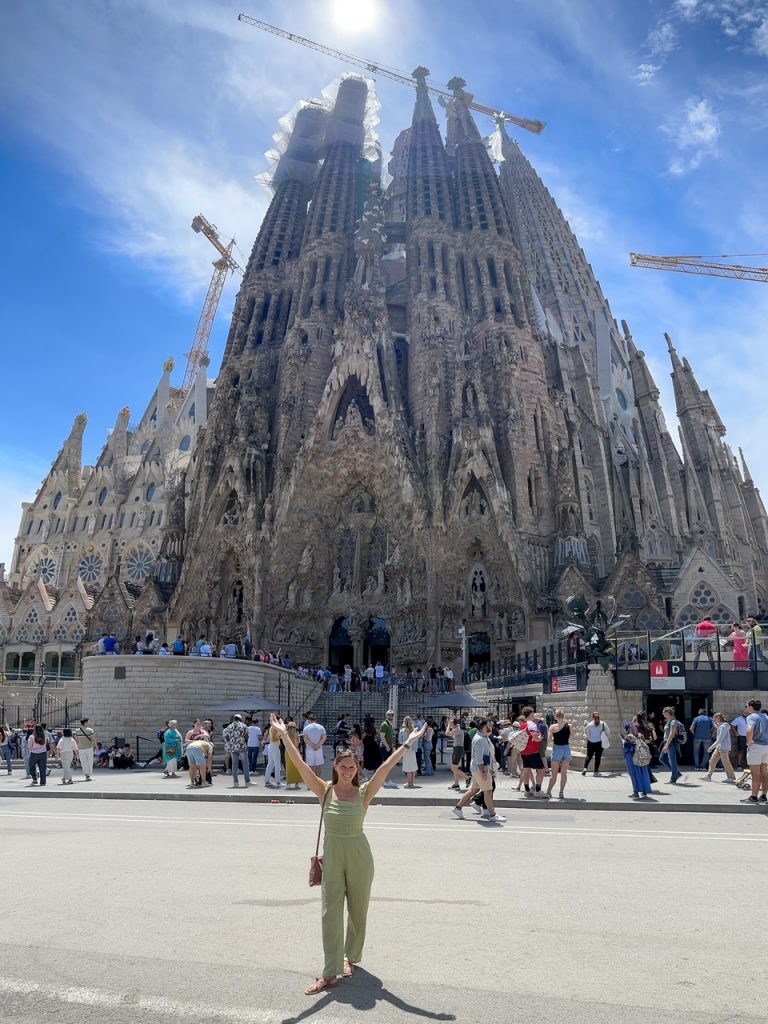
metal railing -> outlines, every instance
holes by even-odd
[[[11,699],[0,699],[0,721],[15,728],[19,728],[28,722],[44,723],[51,729],[67,728],[79,721],[82,713],[82,702],[70,702],[67,697],[62,700],[49,693],[42,693],[35,701],[15,702]]]
[[[632,681],[628,674],[644,675],[645,680],[655,679],[659,689],[663,688],[663,680],[690,677],[694,672],[696,684],[704,689],[759,689],[768,687],[768,656],[761,642],[751,642],[748,631],[744,644],[734,643],[727,634],[718,633],[710,637],[697,635],[694,626],[668,631],[625,631],[607,634],[612,648],[606,660],[614,671],[617,685],[620,689]],[[586,684],[587,651],[570,637],[538,646],[510,657],[471,666],[462,676],[463,683],[484,682],[488,689],[542,685],[544,692],[565,692],[561,689],[547,689],[555,679],[576,674],[576,688],[569,679],[565,685],[570,689],[582,689]],[[638,679],[628,688],[637,688]]]

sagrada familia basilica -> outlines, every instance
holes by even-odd
[[[630,628],[657,629],[686,625],[706,612],[722,624],[768,608],[768,519],[745,462],[736,458],[710,396],[667,337],[681,445],[673,443],[646,360],[625,322],[619,327],[582,250],[557,205],[515,141],[498,129],[493,158],[470,113],[464,81],[453,79],[444,139],[425,85],[425,69],[419,69],[412,123],[395,139],[386,186],[373,126],[376,103],[371,83],[353,74],[342,79],[333,101],[303,103],[292,121],[271,177],[273,196],[250,256],[215,387],[203,369],[191,391],[172,387],[170,363],[135,430],[123,409],[95,467],[82,468],[83,415],[78,419],[38,493],[24,509],[9,576],[0,584],[0,635],[6,671],[63,671],[85,644],[107,630],[125,640],[150,628],[165,638],[206,634],[218,642],[243,636],[305,664],[385,662],[394,668],[459,663],[459,628],[466,623],[471,661],[499,658],[555,635],[565,622],[564,600],[569,594],[613,595]]]

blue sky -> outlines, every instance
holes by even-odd
[[[263,171],[279,118],[301,98],[317,95],[345,66],[236,22],[239,11],[408,72],[423,62],[440,82],[460,73],[480,101],[547,122],[545,134],[515,136],[570,220],[618,317],[627,319],[657,378],[672,426],[669,369],[662,332],[668,331],[720,408],[731,444],[743,446],[758,485],[768,487],[764,442],[768,426],[764,358],[768,288],[756,284],[629,269],[627,253],[765,253],[768,248],[768,0],[299,0],[277,3],[242,0],[8,0],[0,6],[0,169],[4,200],[0,325],[4,389],[0,412],[0,559],[9,563],[22,500],[32,498],[78,411],[89,413],[84,460],[94,462],[121,406],[129,405],[138,420],[168,356],[175,357],[179,384],[210,274],[213,250],[189,225],[199,211],[248,252],[270,196],[253,178]],[[385,152],[410,120],[413,92],[379,78],[380,136]],[[233,283],[224,294],[212,343],[213,368],[218,367],[234,296]]]

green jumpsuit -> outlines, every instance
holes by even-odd
[[[325,962],[323,972],[324,978],[332,978],[342,974],[344,957],[351,963],[357,963],[361,960],[365,937],[367,913],[374,872],[373,857],[362,827],[366,812],[364,802],[366,784],[362,784],[356,800],[343,802],[337,799],[332,788],[327,800],[325,814],[324,858],[322,888],[322,933]],[[345,940],[343,922],[345,896],[347,905],[347,927]]]

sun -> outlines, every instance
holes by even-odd
[[[333,20],[337,27],[348,32],[361,32],[371,29],[377,21],[377,12],[375,0],[333,0],[332,9]]]

